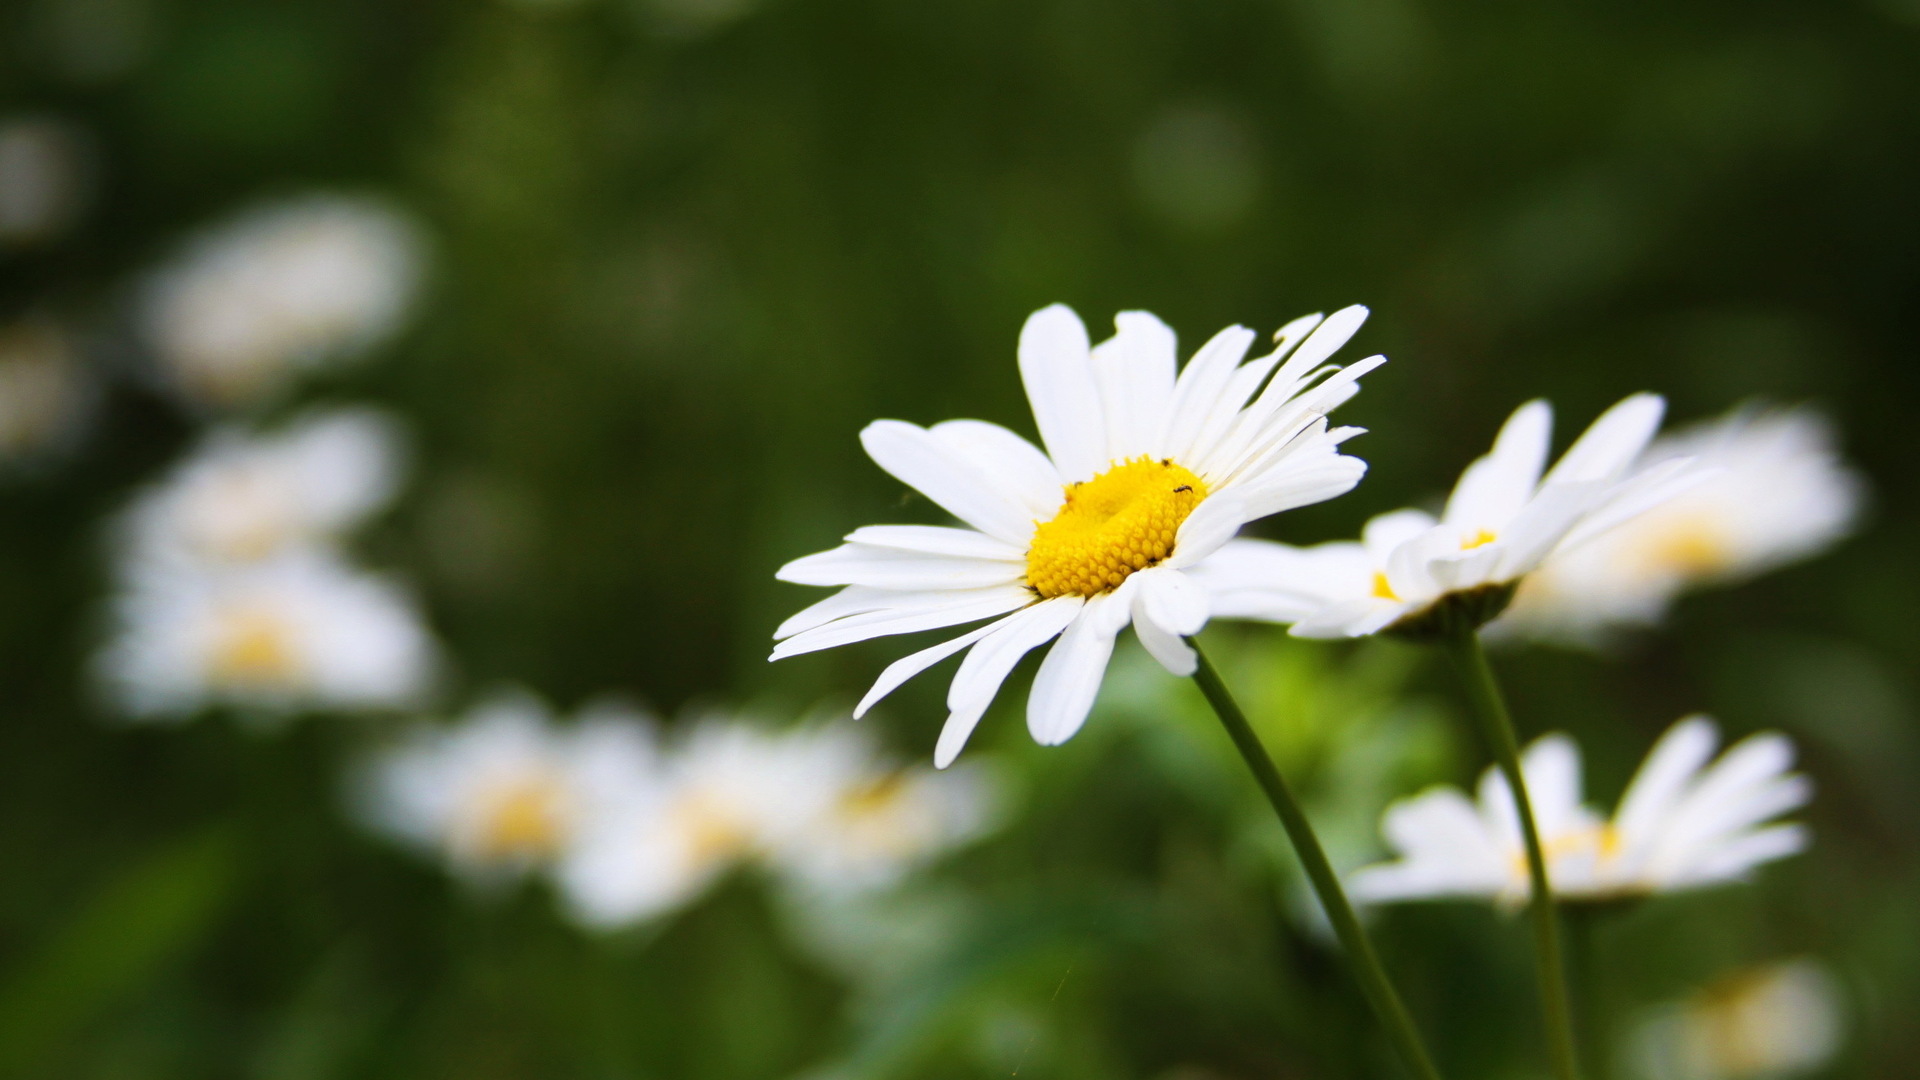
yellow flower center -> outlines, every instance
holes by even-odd
[[[244,609],[228,614],[219,632],[212,659],[214,680],[227,684],[256,685],[287,682],[297,674],[300,666],[291,632],[282,619],[267,611]]]
[[[488,859],[503,859],[520,856],[546,856],[557,852],[563,838],[558,792],[550,782],[530,781],[514,785],[494,795],[490,800],[477,844],[479,854]]]
[[[1599,826],[1543,837],[1542,854],[1548,866],[1550,878],[1553,863],[1563,858],[1589,852],[1602,862],[1617,858],[1621,851],[1623,840],[1617,828],[1611,822]],[[1515,876],[1522,878],[1528,877],[1530,872],[1526,855],[1523,849],[1513,855],[1512,860]]]
[[[1372,595],[1376,598],[1391,601],[1399,601],[1398,596],[1394,591],[1387,575],[1383,572],[1376,571],[1373,575],[1372,582]]]
[[[1204,481],[1188,469],[1165,459],[1156,461],[1144,456],[1112,465],[1093,479],[1067,486],[1062,507],[1051,520],[1038,524],[1027,556],[1027,584],[1043,599],[1072,594],[1090,598],[1118,587],[1130,574],[1163,561],[1172,551],[1179,527],[1208,493]]]
[[[1461,546],[1461,550],[1471,550],[1492,543],[1497,540],[1497,536],[1493,532],[1483,529],[1479,529],[1470,537],[1463,539]]]
[[[721,800],[706,794],[692,794],[682,799],[672,810],[675,825],[686,839],[686,851],[689,859],[694,865],[707,866],[726,862],[746,852],[752,845],[752,835],[746,823]]]
[[[1700,516],[1690,516],[1672,522],[1650,538],[1643,546],[1641,557],[1648,570],[1690,576],[1709,576],[1725,570],[1731,561],[1731,553],[1723,531],[1714,521]]]

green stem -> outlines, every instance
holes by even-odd
[[[1565,970],[1557,928],[1557,915],[1546,867],[1546,863],[1521,765],[1514,727],[1477,632],[1468,630],[1448,635],[1442,640],[1464,683],[1484,735],[1511,790],[1524,839],[1531,889],[1530,913],[1535,943],[1536,964],[1550,1054],[1558,1080],[1578,1080],[1579,1073]]]
[[[1222,723],[1282,822],[1341,944],[1352,961],[1361,987],[1400,1055],[1420,1080],[1439,1080],[1439,1075],[1408,1013],[1391,984],[1307,818],[1244,715],[1196,640],[1186,639],[1197,655],[1198,665],[1193,678]]]

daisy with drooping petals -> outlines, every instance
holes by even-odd
[[[1366,525],[1363,540],[1300,548],[1252,539],[1231,541],[1199,572],[1219,616],[1292,623],[1292,634],[1303,637],[1357,637],[1382,631],[1441,632],[1459,625],[1476,628],[1503,608],[1517,583],[1559,552],[1599,535],[1668,498],[1698,478],[1686,460],[1672,460],[1629,474],[1657,428],[1665,405],[1657,395],[1638,394],[1621,401],[1596,420],[1545,475],[1552,412],[1544,400],[1525,404],[1506,422],[1491,452],[1465,470],[1439,519],[1414,509],[1377,516]]]
[[[264,713],[283,713],[303,708],[400,708],[414,704],[427,687],[432,672],[434,647],[405,593],[385,578],[351,569],[323,549],[297,550],[251,566],[211,570],[180,559],[146,559],[123,571],[127,582],[113,605],[114,634],[96,660],[98,672],[112,697],[127,714],[140,719],[184,718],[210,705],[228,705]]]
[[[1655,442],[1643,459],[1646,468],[1683,457],[1715,470],[1710,478],[1613,530],[1556,557],[1520,587],[1509,610],[1488,630],[1577,643],[1594,643],[1612,629],[1657,622],[1679,593],[1696,586],[1742,580],[1816,553],[1845,536],[1864,503],[1864,481],[1842,461],[1831,426],[1811,410],[1760,411],[1746,407],[1722,419],[1695,426]]]
[[[544,704],[529,695],[517,692],[495,695],[454,726],[417,728],[400,744],[381,753],[366,766],[353,792],[357,812],[375,828],[438,854],[460,873],[483,877],[521,872],[554,862],[601,809],[654,782],[658,767],[651,721],[635,711],[617,706],[589,707],[573,727],[558,727]]]
[[[1042,745],[1061,744],[1078,730],[1092,706],[1118,633],[1131,623],[1145,648],[1174,674],[1192,674],[1197,660],[1182,638],[1198,632],[1211,614],[1207,595],[1188,575],[1249,521],[1339,495],[1356,485],[1366,466],[1337,449],[1357,428],[1328,428],[1326,414],[1357,392],[1359,377],[1385,360],[1377,356],[1342,370],[1324,363],[1363,324],[1367,310],[1355,305],[1325,319],[1310,315],[1281,329],[1274,352],[1242,364],[1255,334],[1238,326],[1215,335],[1178,374],[1174,333],[1149,313],[1117,315],[1115,336],[1094,348],[1074,312],[1057,304],[1030,316],[1019,338],[1019,366],[1046,453],[994,423],[960,419],[925,428],[899,421],[878,421],[862,432],[862,444],[877,464],[959,518],[966,527],[878,526],[855,530],[841,547],[788,563],[777,576],[799,584],[843,587],[839,593],[796,614],[777,629],[772,660],[882,636],[995,621],[891,664],[858,706],[856,717],[907,679],[944,658],[969,649],[949,690],[947,722],[936,747],[936,765],[950,765],[1015,664],[1028,652],[1058,637],[1035,676],[1027,710],[1029,730]]]
[[[1596,901],[1692,889],[1745,878],[1757,866],[1801,851],[1808,841],[1804,825],[1775,822],[1775,818],[1806,803],[1812,790],[1806,777],[1791,772],[1793,745],[1781,734],[1752,735],[1713,760],[1719,737],[1712,720],[1696,716],[1679,721],[1660,739],[1629,786],[1613,819],[1604,819],[1583,803],[1579,748],[1564,734],[1545,735],[1526,750],[1523,766],[1555,896],[1564,901]],[[1529,877],[1519,824],[1504,776],[1489,768],[1480,781],[1477,804],[1456,788],[1439,787],[1391,806],[1383,819],[1383,832],[1400,858],[1350,874],[1348,885],[1356,899],[1387,901],[1445,897],[1485,897],[1516,905],[1528,897]]]

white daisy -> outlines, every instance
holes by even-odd
[[[297,550],[245,567],[214,571],[172,558],[145,560],[127,569],[127,584],[113,602],[113,633],[96,666],[115,703],[135,718],[179,718],[218,703],[271,714],[306,708],[394,708],[412,705],[429,684],[433,647],[405,593],[382,577],[354,571],[323,550]]]
[[[842,723],[794,734],[786,741],[787,781],[799,789],[829,792],[827,800],[808,799],[812,817],[787,816],[768,834],[766,854],[771,863],[804,891],[814,895],[841,897],[891,886],[912,869],[981,834],[993,819],[998,789],[985,768],[957,766],[943,772],[902,766],[888,760],[863,732]]]
[[[1864,503],[1865,482],[1842,461],[1830,424],[1810,410],[1760,411],[1748,408],[1657,441],[1642,459],[1649,468],[1684,457],[1716,470],[1710,478],[1618,528],[1557,556],[1521,586],[1510,609],[1491,630],[1576,642],[1593,642],[1613,628],[1658,622],[1678,593],[1694,586],[1738,581],[1815,554],[1847,534]]]
[[[1834,979],[1821,965],[1807,958],[1738,971],[1684,999],[1653,1011],[1635,1031],[1634,1050],[1643,1074],[1652,1080],[1734,1080],[1787,1077],[1816,1070],[1829,1062],[1840,1047],[1844,1030],[1840,991]]]
[[[1711,720],[1696,716],[1679,721],[1659,741],[1629,786],[1611,822],[1582,802],[1579,748],[1564,734],[1545,735],[1528,749],[1522,762],[1554,893],[1561,901],[1590,901],[1686,890],[1744,878],[1757,866],[1801,851],[1808,839],[1804,825],[1772,822],[1780,815],[1803,805],[1810,796],[1810,781],[1790,771],[1794,749],[1782,734],[1762,734],[1747,738],[1710,763],[1719,738]],[[1526,901],[1530,880],[1520,828],[1504,777],[1490,767],[1480,781],[1477,804],[1456,788],[1439,787],[1391,806],[1383,819],[1383,831],[1399,860],[1362,869],[1349,876],[1349,888],[1357,900],[1389,901],[1452,896],[1493,898],[1510,905]]]
[[[401,471],[401,435],[393,419],[372,410],[355,408],[309,413],[274,434],[253,434],[234,426],[215,429],[170,474],[137,501],[129,517],[129,542],[142,555],[183,557],[215,564],[238,564],[261,560],[292,548],[332,542],[386,504],[395,492]]]
[[[1028,729],[1044,745],[1063,743],[1079,729],[1092,705],[1118,633],[1131,622],[1143,645],[1174,674],[1191,674],[1196,659],[1181,638],[1198,632],[1209,617],[1208,597],[1187,575],[1248,521],[1339,495],[1356,485],[1366,466],[1337,449],[1357,428],[1328,429],[1326,414],[1357,392],[1359,377],[1385,360],[1377,356],[1343,370],[1323,364],[1367,318],[1362,306],[1294,321],[1279,332],[1274,353],[1242,364],[1255,335],[1239,326],[1218,333],[1177,375],[1174,333],[1149,313],[1119,314],[1114,337],[1094,348],[1076,314],[1057,304],[1029,317],[1019,340],[1019,365],[1046,453],[1003,427],[969,419],[926,427],[890,420],[875,422],[861,436],[874,462],[960,519],[968,527],[878,526],[855,530],[842,547],[791,562],[777,576],[792,583],[846,587],[779,626],[773,660],[863,640],[993,619],[992,623],[894,662],[858,706],[856,717],[908,678],[946,657],[970,649],[949,690],[949,716],[936,750],[936,765],[950,764],[1021,656],[1058,636],[1037,673],[1028,703]]]
[[[1412,509],[1372,518],[1359,543],[1332,543],[1304,549],[1260,540],[1235,540],[1224,547],[1199,573],[1219,616],[1291,623],[1293,635],[1304,637],[1362,636],[1386,630],[1439,631],[1460,623],[1477,627],[1504,606],[1514,585],[1560,551],[1574,547],[1672,496],[1698,478],[1686,460],[1674,460],[1628,475],[1658,426],[1665,403],[1658,396],[1642,394],[1627,398],[1598,418],[1543,477],[1551,431],[1551,408],[1542,400],[1523,405],[1505,424],[1491,452],[1469,466],[1456,485],[1440,518]]]
[[[363,771],[353,792],[358,813],[377,829],[441,855],[459,872],[484,877],[550,865],[571,845],[577,833],[600,812],[659,782],[652,723],[640,713],[618,708],[588,709],[572,727],[557,726],[543,703],[525,693],[509,693],[482,703],[456,725],[416,727],[401,744],[382,751]]]
[[[558,878],[573,914],[585,925],[604,928],[646,921],[688,903],[742,860],[765,852],[769,837],[801,822],[817,820],[832,798],[832,792],[806,783],[791,766],[785,737],[736,718],[713,716],[696,721],[664,754],[660,783],[630,791],[626,799],[588,823],[558,869]]]
[[[194,402],[222,406],[251,403],[273,394],[299,373],[363,350],[394,330],[411,301],[420,271],[422,244],[416,225],[382,202],[335,195],[311,195],[254,209],[200,236],[146,284],[141,312],[145,333],[169,382]]]

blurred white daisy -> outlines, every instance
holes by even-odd
[[[659,784],[631,789],[625,799],[587,823],[557,873],[574,916],[590,927],[610,927],[646,921],[688,903],[742,860],[766,851],[769,836],[818,818],[833,796],[793,768],[785,737],[740,719],[715,715],[697,721],[665,750]]]
[[[1745,878],[1757,866],[1802,851],[1808,838],[1805,826],[1774,820],[1808,801],[1812,788],[1806,777],[1790,772],[1794,748],[1782,734],[1752,735],[1712,761],[1719,740],[1713,721],[1696,715],[1676,723],[1657,743],[1625,792],[1617,812],[1609,822],[1583,803],[1579,750],[1563,733],[1541,737],[1525,751],[1523,766],[1555,897],[1564,902],[1595,901],[1698,888]],[[1512,906],[1526,901],[1530,881],[1520,828],[1504,777],[1490,767],[1480,780],[1477,804],[1455,787],[1438,787],[1388,807],[1381,829],[1399,859],[1355,871],[1347,880],[1354,899],[1379,902],[1442,897],[1487,897]]]
[[[826,800],[806,799],[813,817],[791,816],[775,823],[767,838],[768,860],[805,892],[817,896],[840,897],[891,886],[913,869],[981,834],[993,820],[999,795],[994,779],[983,767],[957,766],[942,772],[890,762],[864,733],[843,723],[795,733],[785,740],[786,774],[795,787],[830,792]]]
[[[1506,604],[1514,585],[1558,553],[1604,533],[1676,494],[1699,478],[1687,460],[1672,459],[1637,472],[1630,471],[1657,428],[1665,405],[1657,395],[1639,394],[1623,400],[1597,419],[1544,476],[1551,432],[1551,408],[1542,400],[1523,405],[1505,424],[1491,452],[1467,467],[1439,519],[1418,509],[1393,512],[1369,520],[1360,543],[1340,542],[1302,548],[1253,539],[1230,541],[1197,575],[1211,594],[1216,616],[1292,623],[1291,634],[1303,637],[1362,636],[1386,630],[1439,630],[1459,622],[1476,627]]]
[[[304,709],[400,708],[412,705],[428,686],[434,649],[407,595],[384,578],[352,570],[323,550],[295,550],[250,566],[213,571],[188,561],[160,558],[141,561],[126,569],[123,590],[113,601],[111,638],[98,658],[97,669],[113,700],[135,718],[181,718],[214,704],[273,714]]]
[[[1131,623],[1145,648],[1174,674],[1191,674],[1196,659],[1182,638],[1200,631],[1210,614],[1207,594],[1186,575],[1249,521],[1339,495],[1356,485],[1366,466],[1337,448],[1359,428],[1328,429],[1326,414],[1358,391],[1358,378],[1385,360],[1376,356],[1344,370],[1323,364],[1367,318],[1363,307],[1297,320],[1278,332],[1275,352],[1242,364],[1254,333],[1236,326],[1215,335],[1178,374],[1174,333],[1149,313],[1119,314],[1114,337],[1094,348],[1076,314],[1057,304],[1030,316],[1019,339],[1019,365],[1046,453],[1003,427],[970,419],[926,427],[881,420],[862,431],[862,444],[878,465],[960,519],[966,527],[878,526],[855,530],[840,548],[793,561],[778,573],[783,581],[845,589],[791,617],[777,629],[773,660],[881,636],[995,621],[891,664],[857,708],[856,717],[908,678],[946,657],[970,649],[950,687],[935,764],[950,764],[1020,657],[1058,636],[1035,677],[1027,709],[1029,730],[1042,745],[1061,744],[1078,730],[1092,706],[1118,633]]]
[[[1816,961],[1801,959],[1736,972],[1684,1000],[1653,1011],[1634,1034],[1633,1047],[1641,1073],[1651,1080],[1734,1080],[1793,1076],[1813,1071],[1828,1063],[1840,1047],[1844,1029],[1840,992],[1834,979]]]
[[[140,312],[145,334],[169,382],[194,402],[217,406],[247,405],[272,395],[300,373],[367,349],[395,329],[412,300],[421,270],[422,244],[416,224],[382,202],[337,195],[312,195],[251,210],[202,234],[146,283]]]
[[[57,324],[47,319],[27,319],[0,327],[0,464],[12,465],[31,461],[69,446],[84,427],[97,389],[69,334]]]
[[[1524,583],[1496,629],[1528,636],[1592,643],[1614,628],[1658,622],[1679,592],[1695,586],[1739,581],[1819,552],[1848,533],[1864,502],[1865,482],[1842,461],[1830,424],[1810,410],[1760,411],[1749,408],[1656,441],[1642,460],[1647,467],[1685,457],[1716,470],[1710,478],[1613,530],[1560,554]]]
[[[385,414],[362,408],[342,408],[310,413],[272,434],[253,434],[237,427],[217,427],[169,475],[137,501],[129,517],[129,542],[139,557],[176,556],[235,565],[269,558],[289,549],[334,541],[392,499],[401,472],[402,442],[397,424]]]
[[[458,872],[478,878],[498,877],[554,864],[595,817],[658,782],[658,764],[652,722],[639,712],[617,707],[589,708],[572,726],[557,726],[544,704],[523,692],[496,694],[454,725],[420,725],[402,742],[379,753],[362,772],[353,791],[357,811],[375,828],[441,856]]]

